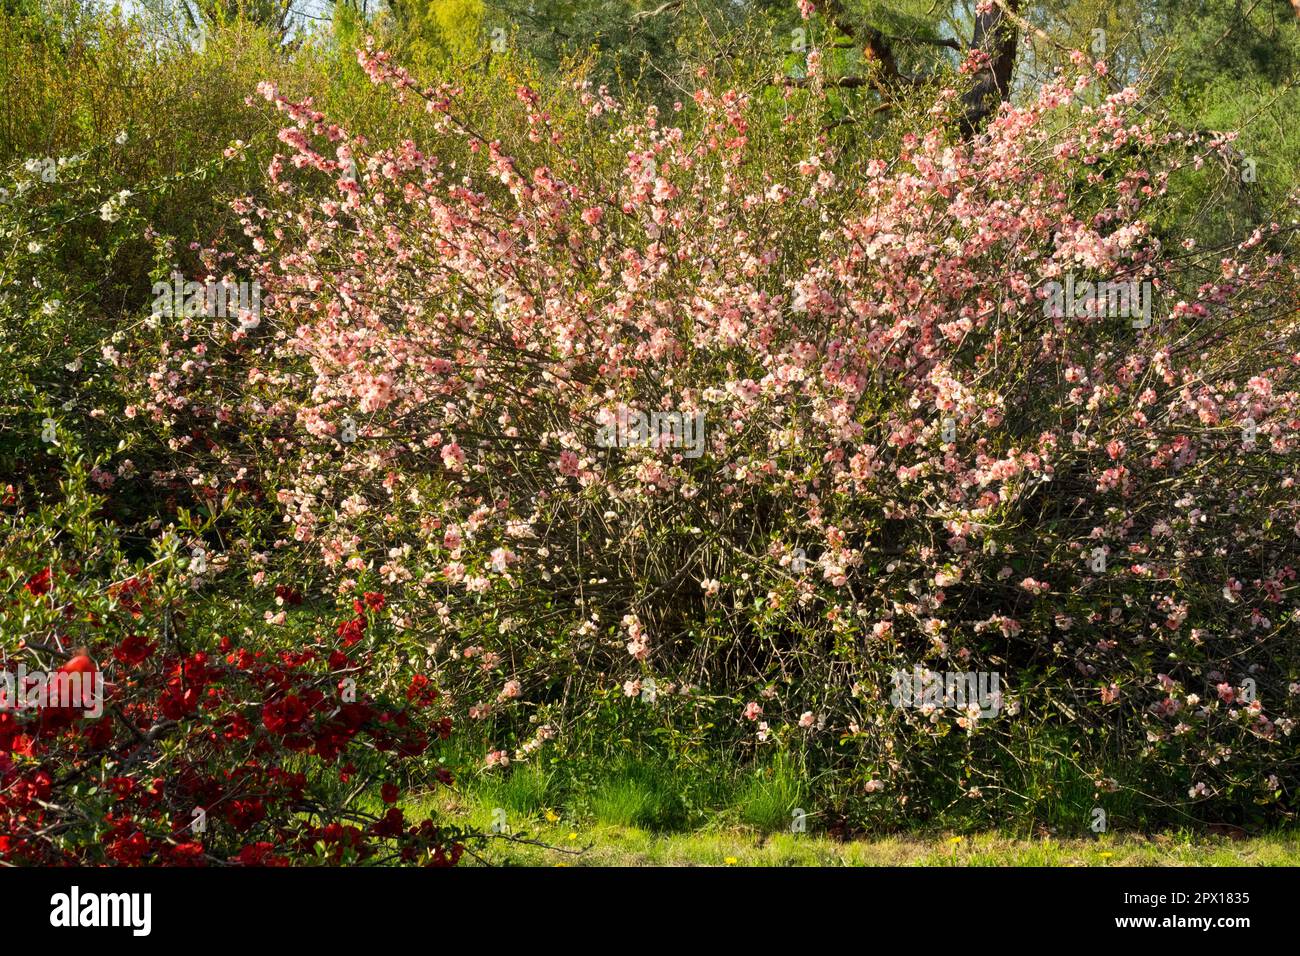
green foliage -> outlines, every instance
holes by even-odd
[[[193,26],[197,27],[201,25],[209,29],[236,23],[251,23],[266,30],[274,37],[283,38],[291,28],[292,0],[189,0],[181,6]]]
[[[471,63],[486,56],[494,37],[486,30],[484,0],[391,0],[388,10],[389,22],[385,24],[392,39],[391,48],[416,70],[444,69],[453,64]],[[344,35],[340,38],[355,45],[355,36]],[[497,27],[503,40],[506,32],[504,28]],[[339,5],[353,16],[351,7]]]
[[[1235,190],[1219,198],[1216,218],[1204,224],[1203,237],[1214,244],[1247,224],[1257,224],[1276,216],[1285,197],[1300,185],[1300,131],[1293,120],[1300,107],[1300,21],[1286,0],[1251,5],[1247,8],[1227,0],[1202,0],[1165,7],[1170,29],[1170,52],[1162,77],[1174,115],[1186,125],[1240,134],[1236,144],[1240,157]]]

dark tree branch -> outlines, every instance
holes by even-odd
[[[1033,30],[1019,14],[1020,0],[994,0],[984,11],[977,13],[970,47],[984,54],[987,60],[974,75],[972,85],[962,99],[963,112],[960,122],[963,137],[973,135],[1009,95],[1021,30]],[[840,78],[826,83],[842,87],[873,87],[883,92],[899,86],[918,86],[924,78],[905,74],[899,68],[894,49],[895,42],[921,42],[961,51],[963,46],[955,39],[918,37],[890,37],[879,30],[851,19],[842,0],[824,0],[822,8],[825,16],[839,31],[862,44],[865,59],[877,67],[870,76]]]
[[[987,61],[976,74],[971,88],[963,98],[964,114],[961,121],[963,136],[973,135],[1008,96],[1017,53],[1019,36],[1019,0],[998,0],[976,16],[971,48],[986,53]]]
[[[963,45],[957,39],[945,37],[932,37],[913,35],[914,36],[890,37],[892,41],[945,47],[961,53],[964,49]]]
[[[860,40],[863,44],[863,52],[866,59],[880,67],[880,82],[885,85],[893,84],[916,85],[919,79],[906,75],[899,70],[889,37],[869,25],[858,25],[850,20],[841,0],[826,0],[824,9],[826,18],[838,29],[849,36]],[[874,80],[855,85],[876,85]]]
[[[817,81],[820,86],[831,88],[840,88],[849,89],[867,87],[874,87],[878,84],[874,78],[859,76],[843,76],[822,79]],[[784,86],[806,87],[811,85],[813,81],[806,77],[783,77],[782,82]]]

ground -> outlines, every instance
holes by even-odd
[[[493,839],[484,854],[485,861],[500,865],[571,866],[1017,866],[1300,866],[1300,832],[1288,832],[1238,839],[1182,833],[1102,835],[1095,839],[1020,838],[1001,834],[896,836],[841,842],[810,834],[763,834],[742,829],[724,831],[658,835],[630,827],[601,825],[589,827],[560,821],[523,828],[507,839]],[[553,848],[515,841],[520,839],[533,840]]]

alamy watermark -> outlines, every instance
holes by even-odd
[[[131,929],[133,937],[150,936],[152,899],[151,893],[132,892],[112,893],[83,892],[74,884],[67,893],[55,893],[50,899],[51,910],[49,918],[50,925],[56,928],[101,927],[121,927]]]
[[[1048,317],[1119,317],[1132,319],[1133,328],[1145,329],[1151,325],[1153,294],[1151,282],[1132,280],[1122,281],[1076,282],[1073,274],[1066,274],[1064,285],[1055,279],[1045,284],[1044,315]]]
[[[258,280],[236,282],[211,280],[205,283],[186,281],[179,272],[173,272],[170,281],[155,282],[152,287],[153,300],[152,311],[153,317],[195,317],[200,316],[238,319],[241,328],[246,331],[260,324],[261,306],[261,292]]]
[[[921,709],[932,712],[946,709],[964,711],[969,715],[977,711],[980,717],[995,717],[1003,707],[999,672],[937,672],[916,666],[913,671],[895,670],[891,676],[893,687],[890,700],[894,706]]]
[[[703,453],[705,436],[703,412],[689,413],[665,411],[654,411],[649,414],[621,407],[614,420],[600,427],[596,440],[598,446],[603,448],[648,446],[656,448],[680,448],[684,458],[697,458]]]
[[[98,670],[47,673],[43,671],[28,671],[25,664],[19,663],[16,672],[0,671],[0,710],[80,709],[86,717],[97,718],[104,713],[104,681]]]

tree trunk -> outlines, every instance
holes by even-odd
[[[972,41],[972,48],[987,53],[988,60],[975,75],[973,86],[963,98],[965,112],[962,120],[963,136],[975,133],[1008,96],[1018,48],[1019,34],[1016,22],[1020,0],[1006,0],[1002,2],[990,3],[987,10],[977,14]]]

